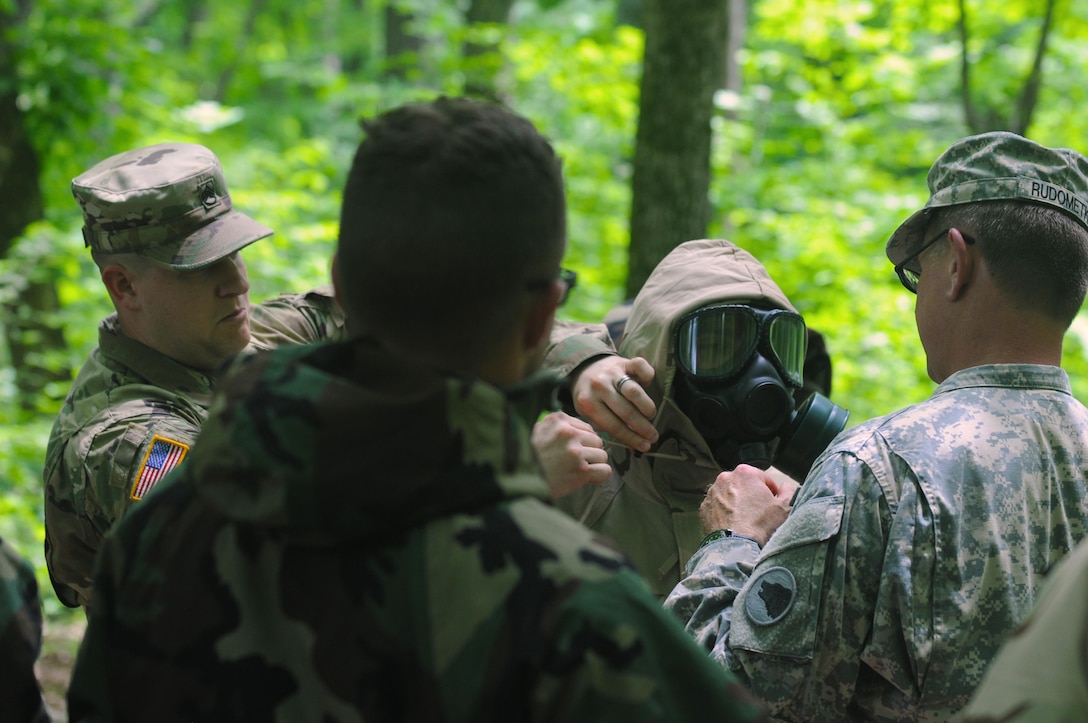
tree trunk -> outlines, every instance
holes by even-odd
[[[1031,69],[1026,78],[1013,110],[1010,125],[1012,131],[1020,135],[1027,135],[1038,99],[1039,92],[1042,84],[1042,76],[1043,62],[1048,44],[1049,35],[1053,25],[1056,4],[1055,0],[1048,0],[1045,14]]]
[[[626,25],[642,29],[643,23],[644,0],[617,0],[616,9],[616,25]]]
[[[245,48],[253,35],[257,19],[265,10],[267,5],[267,0],[251,0],[243,24],[236,42],[236,48]],[[224,103],[237,66],[241,63],[242,52],[237,50],[231,61],[226,64],[219,74],[213,96],[214,100],[219,103]]]
[[[371,42],[369,36],[364,40],[346,43],[340,50],[340,68],[343,73],[350,77],[360,73],[366,65],[365,60],[372,50]],[[367,0],[351,0],[351,2],[340,2],[340,0],[329,0],[329,4],[333,6],[339,4],[343,7],[348,6],[350,11],[356,18],[351,22],[359,22],[367,12]],[[340,34],[342,26],[338,25],[334,30]]]
[[[633,298],[657,263],[679,243],[705,236],[710,214],[709,185],[713,94],[722,86],[727,38],[727,0],[645,0],[645,48],[632,186],[631,230],[627,295]]]
[[[13,243],[21,234],[28,224],[43,217],[43,202],[39,184],[39,167],[37,155],[25,131],[22,114],[17,105],[17,80],[15,76],[14,49],[11,45],[11,29],[16,18],[0,10],[0,198],[6,199],[0,205],[0,256],[5,256]]]
[[[480,42],[472,38],[473,26],[480,24],[496,24],[506,26],[514,0],[471,0],[465,14],[465,19],[470,35],[470,40],[464,43],[462,51],[464,59],[465,75],[464,91],[466,95],[498,100],[499,94],[496,80],[502,68],[502,58],[498,42]]]
[[[63,398],[66,389],[51,395],[45,392],[50,385],[71,380],[71,368],[56,363],[54,353],[65,348],[65,339],[58,315],[60,304],[56,288],[51,279],[32,277],[25,279],[25,285],[17,291],[15,298],[3,305],[3,324],[10,354],[10,360],[15,372],[15,382],[19,407],[24,410],[36,410],[43,396]]]
[[[17,104],[17,82],[11,32],[18,18],[0,11],[0,142],[0,198],[6,199],[0,205],[0,255],[6,256],[28,225],[44,217],[38,156],[25,129],[22,114]],[[46,361],[49,351],[64,348],[63,332],[54,319],[59,303],[58,294],[51,279],[32,276],[32,269],[12,297],[3,305],[3,328],[16,378],[20,408],[34,409],[39,395],[48,383],[70,379],[70,370],[52,368]]]
[[[407,79],[410,69],[418,66],[419,55],[423,47],[423,39],[410,33],[410,25],[413,18],[411,14],[400,9],[394,0],[390,0],[385,7],[385,55],[384,73],[387,77],[403,80]]]
[[[724,58],[724,75],[722,87],[726,90],[740,94],[743,84],[742,73],[738,60],[739,52],[744,48],[747,26],[748,0],[727,0],[727,37]]]
[[[1031,67],[1013,104],[1004,104],[1000,107],[981,107],[973,100],[972,71],[968,49],[971,38],[967,0],[958,0],[957,30],[961,47],[960,67],[961,99],[966,125],[974,135],[995,130],[1008,130],[1023,136],[1027,134],[1035,110],[1042,81],[1043,62],[1045,57],[1050,33],[1053,27],[1056,4],[1055,0],[1047,0],[1045,12]]]

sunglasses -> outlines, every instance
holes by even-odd
[[[897,274],[903,286],[909,291],[916,294],[921,273],[919,257],[928,248],[947,236],[951,228],[946,228],[924,244],[916,251],[894,267]],[[974,239],[961,232],[961,236],[967,244],[975,243]]]
[[[577,272],[562,267],[559,271],[558,279],[562,284],[562,289],[558,301],[558,305],[563,305],[567,300],[571,291],[574,289],[577,283]],[[527,287],[531,290],[541,290],[545,288],[557,279],[552,279],[534,280],[527,282]]]

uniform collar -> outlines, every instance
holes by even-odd
[[[99,349],[103,355],[127,367],[152,385],[189,396],[206,407],[209,399],[214,381],[213,377],[186,366],[142,343],[122,335],[119,320],[115,312],[103,320],[99,327]]]

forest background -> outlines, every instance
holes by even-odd
[[[726,237],[757,255],[814,329],[824,334],[833,362],[832,399],[851,411],[850,425],[923,399],[933,391],[913,321],[913,296],[901,287],[882,251],[888,235],[928,197],[924,178],[932,161],[957,137],[990,130],[1013,130],[1047,145],[1088,150],[1088,2],[1079,0],[568,0],[192,0],[0,0],[0,533],[36,565],[49,625],[77,625],[83,613],[66,611],[53,596],[43,562],[41,471],[50,425],[76,372],[96,342],[98,321],[112,310],[80,236],[81,216],[69,190],[71,178],[107,155],[158,141],[190,141],[207,145],[221,157],[235,205],[277,231],[245,252],[254,300],[326,283],[345,172],[360,135],[358,120],[409,100],[464,93],[501,100],[533,120],[565,158],[571,241],[564,265],[579,272],[578,286],[562,316],[592,322],[637,290],[654,264],[673,246],[691,238]],[[1088,319],[1081,314],[1067,340],[1064,361],[1081,401],[1088,401]]]

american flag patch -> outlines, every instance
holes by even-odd
[[[131,500],[140,500],[169,472],[182,461],[189,449],[188,445],[156,435],[152,439],[152,443],[141,465],[139,474],[130,494]]]

